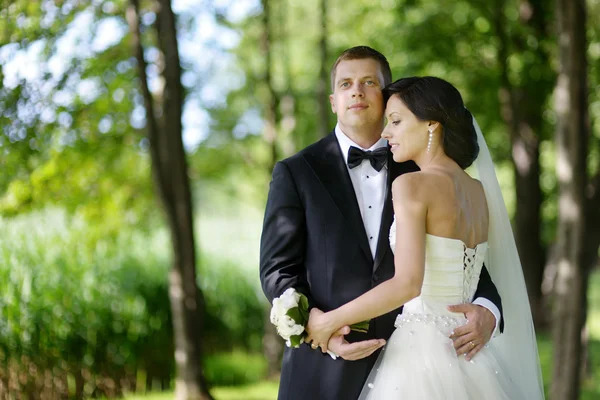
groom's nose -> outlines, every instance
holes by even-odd
[[[353,98],[360,97],[364,97],[364,91],[361,85],[360,84],[356,84],[355,86],[354,84],[352,96]]]

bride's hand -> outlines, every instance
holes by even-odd
[[[308,335],[305,340],[310,344],[313,349],[320,347],[322,352],[326,353],[328,349],[327,347],[329,340],[333,334],[335,332],[340,328],[333,325],[330,317],[330,313],[326,313],[316,308],[310,310],[309,320],[306,329]]]

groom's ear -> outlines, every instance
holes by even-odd
[[[335,102],[333,94],[330,94],[329,97],[330,102],[332,110],[332,111],[335,115],[336,111]]]

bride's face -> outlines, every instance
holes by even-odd
[[[388,100],[385,115],[387,121],[381,136],[389,142],[393,156],[394,161],[398,162],[402,162],[416,159],[421,152],[426,151],[428,140],[428,122],[419,120],[406,106],[398,96],[394,95]]]

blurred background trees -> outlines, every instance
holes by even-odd
[[[5,0],[0,2],[0,211],[3,234],[0,240],[0,394],[57,397],[119,396],[133,392],[174,389],[175,374],[204,387],[245,383],[277,376],[281,344],[268,324],[267,305],[258,286],[257,256],[262,214],[273,164],[332,131],[335,120],[328,103],[330,67],[343,49],[360,44],[370,45],[388,56],[394,77],[429,74],[442,77],[457,85],[487,137],[510,212],[538,331],[548,397],[555,399],[595,398],[600,395],[600,276],[597,269],[600,234],[600,29],[600,1],[460,0],[445,4],[432,0],[367,1],[315,0],[216,0],[140,0]],[[169,28],[162,15],[171,6],[177,23]],[[177,287],[193,302],[177,302]]]

